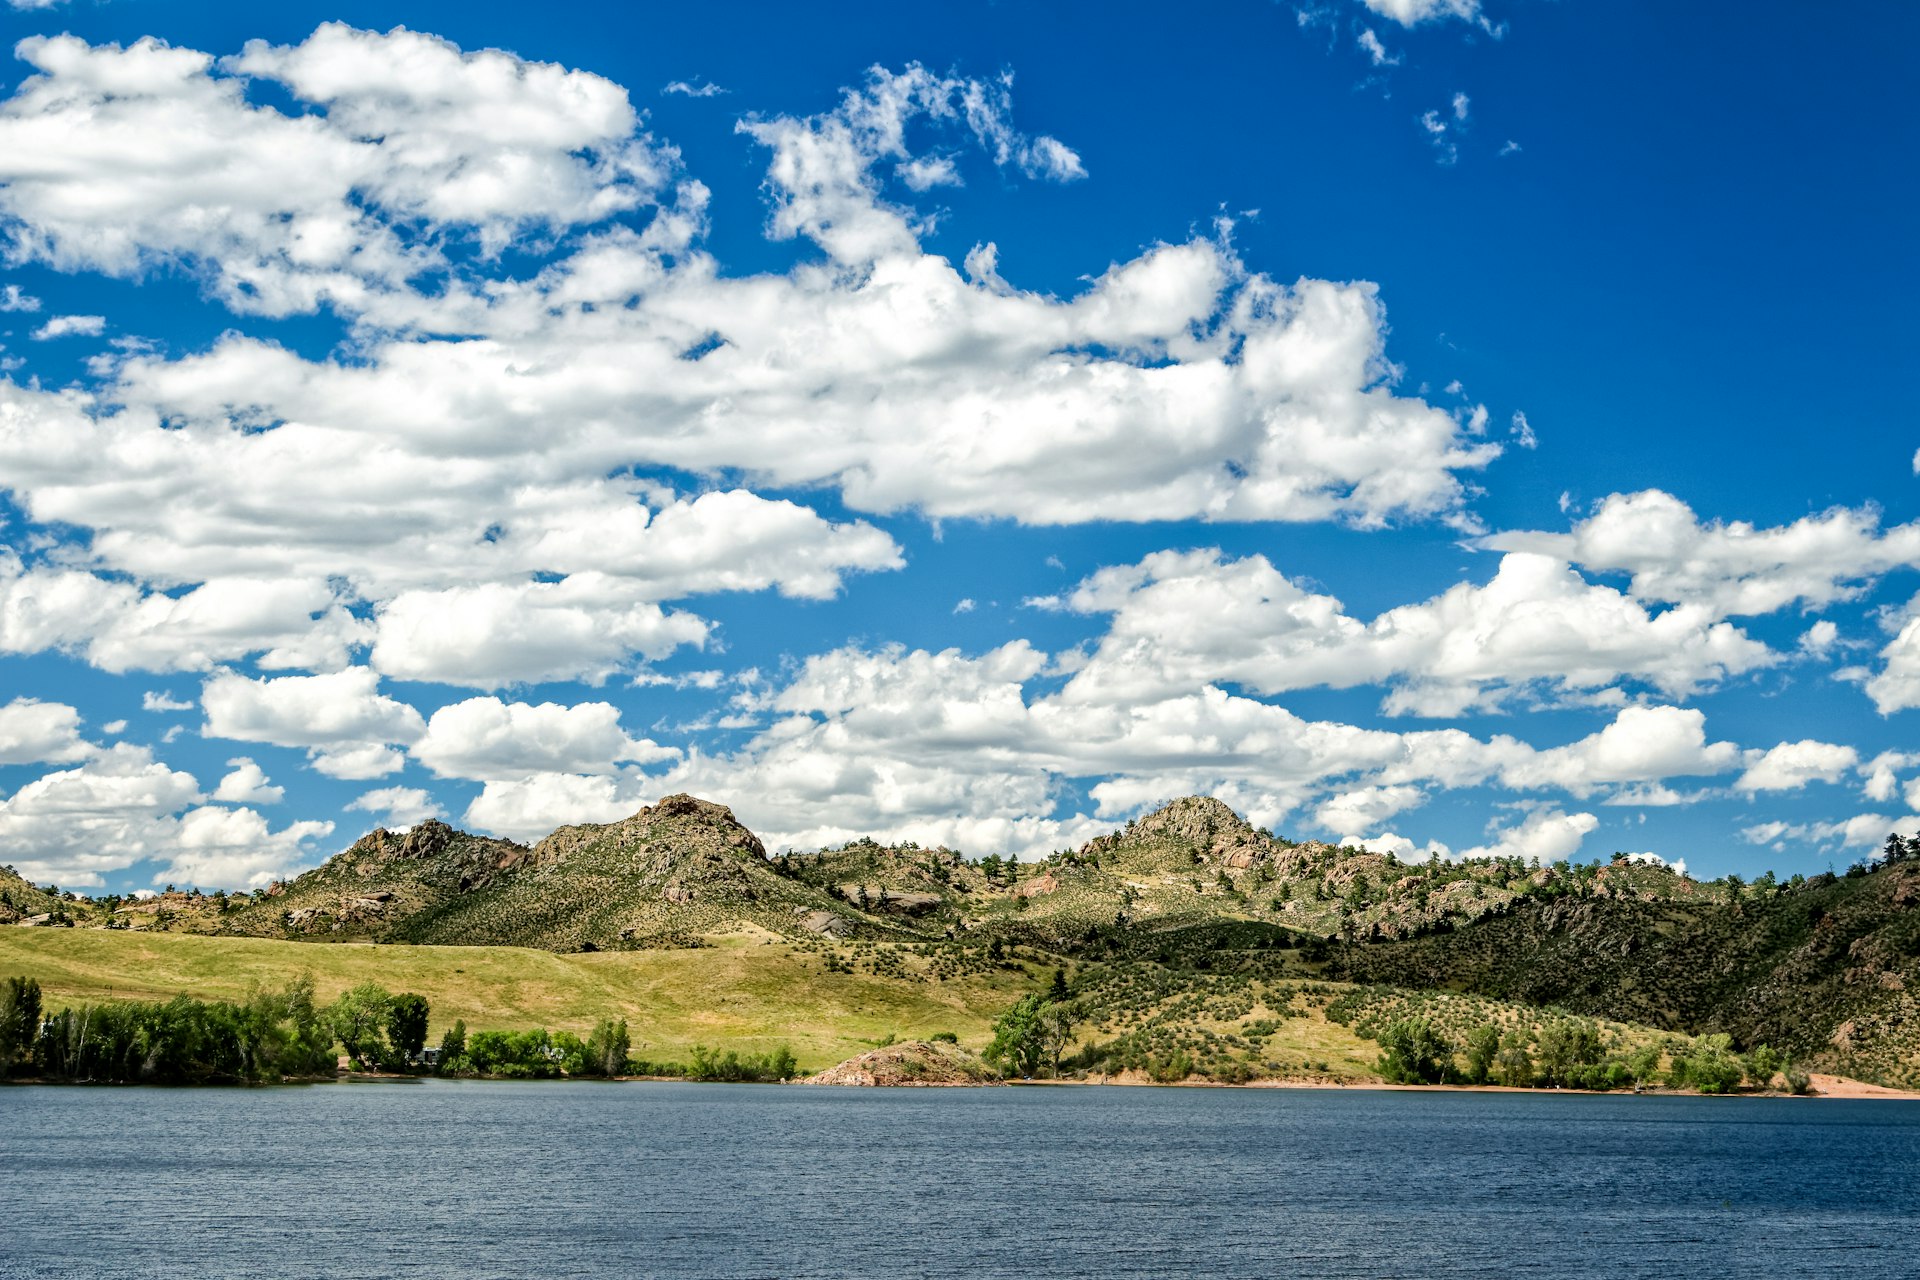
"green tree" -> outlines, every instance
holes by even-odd
[[[1659,1042],[1649,1041],[1630,1053],[1625,1060],[1625,1065],[1633,1083],[1637,1087],[1657,1076],[1661,1050]]]
[[[1037,994],[1030,994],[1014,1004],[994,1025],[994,1038],[983,1054],[986,1061],[1008,1074],[1031,1076],[1037,1073],[1048,1059],[1047,1031],[1043,1024],[1043,1014],[1049,1002]]]
[[[1756,1088],[1765,1089],[1770,1087],[1774,1078],[1786,1065],[1783,1055],[1764,1043],[1756,1046],[1747,1056],[1744,1065],[1744,1070],[1747,1081]]]
[[[1538,1039],[1538,1071],[1543,1083],[1563,1087],[1580,1087],[1588,1083],[1585,1068],[1599,1064],[1604,1056],[1604,1049],[1597,1026],[1578,1018],[1554,1021],[1541,1029]]]
[[[1048,1000],[1056,1004],[1065,1004],[1070,998],[1070,991],[1063,970],[1056,968],[1053,974],[1051,985],[1048,994]]]
[[[0,1075],[9,1070],[15,1061],[30,1054],[39,1035],[41,1023],[41,992],[37,980],[25,977],[10,977],[0,984]]]
[[[440,1071],[445,1072],[459,1069],[456,1064],[466,1056],[467,1036],[464,1020],[456,1020],[455,1024],[444,1033],[440,1046],[438,1065]]]
[[[1453,1048],[1426,1019],[1407,1018],[1394,1020],[1378,1037],[1382,1051],[1378,1065],[1381,1072],[1388,1080],[1398,1083],[1421,1084],[1442,1083],[1454,1073]]]
[[[388,1041],[394,1053],[407,1063],[416,1060],[424,1048],[428,1028],[429,1006],[425,998],[416,994],[405,993],[393,996],[386,1011],[385,1024]]]
[[[334,1036],[346,1050],[349,1059],[364,1065],[376,1065],[381,1061],[385,1047],[382,1034],[391,1000],[390,994],[376,983],[365,982],[343,993],[329,1009],[329,1020]]]
[[[1051,1070],[1057,1073],[1065,1047],[1071,1040],[1074,1026],[1079,1019],[1080,1009],[1073,1001],[1049,1001],[1042,1006],[1040,1021],[1043,1050]]]
[[[1500,1083],[1509,1087],[1520,1088],[1531,1088],[1535,1082],[1535,1069],[1530,1051],[1529,1036],[1523,1031],[1515,1030],[1509,1032],[1503,1037],[1497,1064]]]
[[[1478,1026],[1468,1035],[1465,1047],[1467,1081],[1474,1084],[1485,1084],[1489,1080],[1500,1050],[1500,1033],[1498,1027],[1490,1023]]]
[[[336,1064],[333,1049],[334,1038],[329,1020],[318,1007],[315,998],[315,981],[311,970],[302,972],[281,995],[289,1033],[288,1056],[291,1075],[312,1075],[334,1072]]]
[[[628,1024],[625,1020],[602,1019],[586,1041],[585,1052],[585,1069],[589,1074],[608,1077],[624,1074],[631,1046]]]
[[[1736,1089],[1745,1073],[1745,1067],[1731,1049],[1731,1036],[1721,1033],[1695,1039],[1684,1054],[1675,1054],[1669,1076],[1670,1082],[1676,1087],[1691,1087],[1705,1094],[1724,1094]]]

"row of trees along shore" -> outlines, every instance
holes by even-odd
[[[568,1031],[469,1031],[457,1020],[431,1051],[427,1046],[430,1004],[416,993],[393,994],[374,983],[360,984],[325,1005],[316,1000],[312,975],[304,975],[279,992],[255,991],[241,1001],[204,1001],[183,995],[164,1002],[121,1000],[90,1003],[46,1013],[38,981],[20,976],[0,981],[0,1076],[77,1083],[221,1084],[333,1078],[343,1051],[351,1069],[401,1074],[520,1079],[588,1078],[643,1075],[746,1082],[783,1080],[798,1075],[797,1063],[787,1045],[759,1055],[693,1046],[690,1063],[634,1059],[627,1022],[603,1018],[584,1039]]]
[[[1772,1089],[1777,1078],[1793,1094],[1805,1094],[1811,1079],[1781,1053],[1762,1043],[1746,1053],[1735,1052],[1730,1035],[1720,1034],[1646,1041],[1634,1047],[1607,1045],[1596,1023],[1567,1016],[1530,1031],[1484,1024],[1470,1031],[1461,1045],[1455,1045],[1423,1018],[1397,1018],[1376,1033],[1381,1052],[1377,1069],[1392,1083],[1495,1085],[1524,1088],[1569,1088],[1605,1091],[1658,1085],[1724,1095],[1742,1088]]]

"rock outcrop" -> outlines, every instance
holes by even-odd
[[[800,1082],[804,1084],[867,1087],[949,1087],[997,1083],[999,1078],[977,1055],[952,1043],[940,1041],[912,1041],[876,1049],[847,1060]]]

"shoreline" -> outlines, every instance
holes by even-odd
[[[0,1079],[0,1087],[223,1089],[251,1089],[385,1083],[502,1083],[538,1086],[560,1083],[626,1084],[740,1084],[767,1087],[790,1086],[831,1089],[1054,1088],[1160,1088],[1432,1093],[1485,1093],[1578,1096],[1660,1097],[1807,1100],[1861,1100],[1920,1101],[1920,1090],[1907,1090],[1821,1073],[1810,1073],[1815,1087],[1800,1096],[1779,1090],[1744,1091],[1715,1095],[1665,1087],[1601,1091],[1580,1089],[1458,1084],[1411,1085],[1379,1081],[1343,1081],[1288,1078],[1231,1083],[1192,1079],[1174,1082],[1108,1077],[1081,1079],[1027,1079],[986,1082],[943,1081],[861,1085],[812,1084],[805,1080],[754,1082],[704,1081],[658,1075],[541,1079],[344,1072],[334,1076],[301,1077],[272,1082],[220,1082],[197,1084],[143,1084],[139,1082],[68,1081],[27,1078]]]
[[[1231,1083],[1192,1079],[1174,1082],[1108,1077],[1083,1079],[1025,1079],[1000,1082],[1011,1087],[1140,1087],[1325,1091],[1506,1093],[1537,1095],[1707,1097],[1759,1099],[1858,1099],[1920,1101],[1920,1090],[1906,1090],[1828,1074],[1809,1073],[1814,1086],[1808,1093],[1796,1095],[1782,1090],[1741,1090],[1719,1096],[1663,1086],[1610,1090],[1459,1084],[1400,1084],[1384,1081],[1343,1081],[1320,1079],[1283,1078]]]

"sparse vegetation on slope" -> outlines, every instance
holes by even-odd
[[[1533,1005],[1549,1005],[1696,1034],[1725,1033],[1740,1047],[1770,1043],[1815,1068],[1896,1085],[1920,1085],[1920,861],[1903,856],[1874,869],[1787,886],[1764,883],[1700,901],[1571,898],[1530,902],[1468,928],[1397,943],[1334,950],[1332,967],[1346,977],[1404,987],[1454,987]]]

